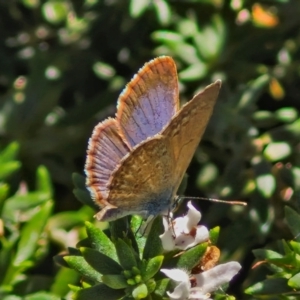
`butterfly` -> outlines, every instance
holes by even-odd
[[[168,213],[173,209],[177,191],[212,114],[221,85],[220,80],[208,86],[191,100],[180,108],[178,81],[175,62],[171,57],[162,56],[152,60],[144,65],[127,85],[119,97],[115,118],[108,118],[96,126],[89,141],[85,166],[86,184],[95,203],[101,207],[101,211],[96,214],[96,218],[101,221],[111,221],[129,215],[137,214],[145,218]]]

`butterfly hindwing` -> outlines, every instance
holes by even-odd
[[[123,157],[130,151],[128,146],[125,144],[118,131],[115,119],[109,118],[96,126],[90,139],[87,154],[87,158],[85,167],[85,171],[87,175],[87,185],[91,192],[95,201],[101,204],[101,199],[105,199],[108,195],[107,184],[112,173],[120,162]]]
[[[171,146],[167,144],[168,140],[159,135],[145,141],[139,145],[128,155],[123,159],[118,169],[112,174],[110,183],[108,184],[109,194],[107,201],[113,206],[126,212],[125,215],[136,213],[146,216],[152,215],[156,215],[163,211],[167,211],[173,197],[172,181],[174,170],[174,164],[172,158]],[[110,216],[103,216],[101,220],[111,220],[115,218],[110,211]],[[115,210],[116,214],[119,215],[119,211]]]

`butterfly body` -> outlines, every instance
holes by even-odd
[[[86,165],[87,185],[95,202],[101,206],[102,210],[96,215],[99,220],[106,221],[113,220],[127,215],[136,214],[146,217],[167,213],[172,210],[177,191],[185,172],[200,141],[212,112],[221,85],[219,81],[209,86],[201,93],[197,95],[179,110],[178,83],[175,62],[169,57],[158,57],[144,66],[127,86],[119,99],[117,113],[115,119],[110,118],[99,124],[95,128],[89,143]]]

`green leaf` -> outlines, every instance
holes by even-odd
[[[33,294],[27,295],[24,298],[24,300],[60,300],[61,298],[50,293],[44,292],[38,292]]]
[[[27,260],[33,257],[38,247],[39,243],[37,242],[41,239],[41,235],[45,229],[45,225],[47,224],[48,219],[52,212],[53,206],[53,201],[49,201],[41,206],[39,211],[32,217],[30,221],[27,222],[21,231],[21,238],[19,242],[16,254],[14,260],[14,266],[18,266]]]
[[[197,265],[202,257],[206,251],[208,244],[209,243],[202,243],[192,248],[187,250],[180,256],[179,257],[177,264],[177,268],[185,268],[186,270],[190,270]]]
[[[72,174],[72,178],[73,184],[74,184],[76,188],[84,190],[86,190],[86,178],[80,174],[78,173],[74,173]]]
[[[22,0],[23,5],[29,8],[35,8],[39,6],[40,4],[40,0]]]
[[[215,15],[212,20],[213,22],[200,30],[193,37],[198,50],[202,57],[205,61],[209,61],[213,60],[220,55],[224,41],[225,33],[226,35],[224,23],[222,19],[219,15]]]
[[[184,41],[183,37],[179,34],[176,32],[165,30],[160,30],[153,32],[151,35],[152,39],[155,41],[163,43],[169,46],[173,46],[178,44],[179,43],[183,43]]]
[[[71,268],[72,268],[78,272],[83,276],[89,280],[96,283],[101,282],[102,282],[102,275],[89,265],[82,256],[64,256],[63,258]]]
[[[170,268],[170,267],[174,268],[178,268],[186,270],[190,270],[196,266],[198,265],[208,246],[208,243],[201,243],[203,244],[198,244],[198,245],[185,251],[183,254],[176,257],[167,262],[166,267],[164,264],[164,267]]]
[[[128,287],[127,281],[125,277],[122,275],[103,275],[102,278],[103,283],[104,283],[111,288],[116,289],[123,289],[127,287]]]
[[[40,206],[44,203],[49,201],[49,195],[48,193],[38,192],[30,192],[30,193],[23,195],[15,195],[5,201],[3,211],[3,216],[8,219],[15,219],[17,214],[18,216],[20,212],[21,211],[25,211],[34,207]]]
[[[146,244],[143,253],[143,258],[147,260],[148,259],[161,255],[163,253],[163,249],[161,240],[158,236],[163,233],[163,230],[162,217],[158,216],[153,221],[149,234],[148,233]]]
[[[257,176],[256,179],[256,185],[258,190],[261,194],[262,196],[266,198],[270,198],[274,192],[276,187],[276,182],[274,176],[270,173],[268,174],[262,174]]]
[[[268,262],[272,263],[281,268],[286,272],[288,273],[296,269],[300,269],[300,256],[297,254],[293,252],[289,253],[284,256],[285,257],[279,258],[268,259]]]
[[[289,241],[288,243],[292,249],[296,253],[299,255],[300,255],[300,243],[292,240],[293,241]],[[300,235],[299,236],[300,238]]]
[[[116,261],[118,261],[118,258],[114,243],[107,237],[107,236],[104,232],[89,222],[85,222],[85,223],[87,234],[92,244],[95,249],[111,258]]]
[[[112,289],[107,286],[104,284],[99,284],[89,288],[83,289],[77,292],[74,296],[74,300],[113,300],[120,299],[123,295],[124,297],[124,293],[122,290],[118,290]]]
[[[272,162],[284,159],[290,155],[292,151],[291,147],[288,143],[284,142],[271,142],[265,148],[263,153],[266,158],[267,159]]]
[[[2,180],[6,178],[6,177],[10,175],[21,167],[21,163],[17,161],[10,161],[12,162],[3,163],[1,164],[0,173],[0,180]]]
[[[96,205],[91,196],[89,191],[87,190],[86,185],[86,178],[80,174],[76,173],[73,173],[72,176],[73,184],[74,184],[76,188],[73,191],[73,193],[78,200],[84,204],[89,206],[97,211],[98,209],[99,211],[99,206]]]
[[[255,123],[256,126],[258,127],[267,128],[275,125],[277,122],[272,112],[265,110],[261,110],[253,113],[252,118]]]
[[[267,85],[268,84],[270,79],[269,75],[265,74],[261,76],[252,81],[247,88],[240,99],[240,100],[236,108],[239,111],[243,111],[247,112],[252,105],[256,102],[263,91],[264,87],[265,89]]]
[[[246,295],[247,294],[254,295],[269,295],[267,296],[274,295],[279,295],[285,293],[286,293],[294,291],[287,285],[288,280],[284,278],[275,278],[273,279],[268,279],[261,282],[257,283],[250,287],[245,290]]]
[[[292,277],[288,280],[288,284],[291,288],[296,289],[298,289],[299,291],[300,287],[300,273],[298,273]]]
[[[138,246],[139,253],[142,253],[144,248],[145,248],[146,240],[147,240],[145,236],[139,233],[142,231],[143,225],[142,225],[144,221],[143,218],[137,215],[134,215],[131,217],[130,226],[135,236],[135,239]],[[146,228],[147,230],[147,227]]]
[[[47,169],[43,166],[39,166],[39,167],[37,170],[37,178],[36,189],[44,193],[48,193],[50,199],[52,197],[53,193],[53,191],[51,179],[50,175]]]
[[[272,259],[281,258],[284,256],[281,254],[271,250],[261,249],[257,249],[252,251],[255,257],[260,260],[265,260]]]
[[[170,23],[171,19],[171,12],[170,8],[168,4],[165,0],[158,0],[153,2],[153,5],[156,11],[156,14],[160,24],[164,25],[168,25]],[[138,2],[137,0],[136,2]]]
[[[204,163],[200,170],[198,174],[196,182],[197,186],[201,189],[205,188],[211,184],[218,178],[219,174],[219,172],[217,166],[213,163],[209,162],[205,164]]]
[[[0,182],[0,217],[2,214],[3,207],[4,205],[6,200],[9,193],[9,186],[7,184],[3,183]]]
[[[68,9],[67,4],[62,1],[56,0],[58,1],[52,0],[53,1],[48,1],[42,5],[42,12],[44,16],[44,17],[49,23],[56,24],[60,23],[66,20],[68,12]]]
[[[220,231],[220,227],[218,226],[216,227],[215,227],[212,229],[210,229],[209,234],[209,238],[212,245],[216,245],[216,243],[217,243]]]
[[[292,233],[297,239],[298,240],[300,240],[300,216],[296,211],[291,208],[287,206],[285,206],[285,219]]]
[[[82,254],[85,259],[95,270],[104,275],[107,274],[120,274],[123,270],[121,266],[114,260],[112,259],[108,256],[93,249],[85,248],[80,248],[80,250]]]
[[[141,269],[141,274],[144,281],[146,281],[153,277],[158,271],[159,271],[164,259],[164,256],[157,256],[153,258],[152,258],[145,262],[145,263]]]
[[[152,278],[153,279],[149,279],[146,283],[147,287],[149,293],[153,293],[155,291],[156,285],[156,281]]]
[[[192,64],[185,69],[179,72],[179,78],[184,81],[192,81],[201,79],[206,76],[207,72],[208,72],[207,65],[204,63],[200,61],[196,62],[198,63]]]
[[[182,36],[183,36],[187,38],[193,38],[198,32],[198,26],[197,21],[192,18],[188,18],[190,19],[183,19],[179,21],[177,25],[178,29],[178,31],[181,35],[180,34],[182,40]]]
[[[107,64],[103,62],[96,62],[93,66],[93,70],[96,75],[101,79],[107,80],[110,79],[115,76],[116,70],[115,72],[114,68]]]
[[[129,231],[130,231],[129,224],[129,218],[127,217],[126,217],[110,222],[109,222],[111,237],[112,241],[116,240],[119,238],[123,239],[124,238],[127,236]]]
[[[82,226],[83,220],[90,219],[92,219],[93,212],[91,208],[85,206],[80,209],[76,211],[65,211],[58,213],[57,213],[50,218],[49,223],[49,230],[53,231],[53,236],[55,236],[59,231],[61,235],[62,233],[62,229],[68,231],[77,226]]]
[[[293,182],[292,187],[298,190],[300,190],[300,168],[296,167],[292,167],[291,171],[292,171]]]
[[[86,190],[79,189],[75,189],[74,188],[73,193],[78,200],[83,204],[87,205],[97,211],[99,210],[99,208],[92,199],[90,193]]]
[[[134,299],[145,299],[148,295],[148,289],[146,285],[145,284],[141,284],[139,285],[132,291],[132,295]]]
[[[60,268],[53,279],[53,283],[51,284],[50,291],[55,295],[61,296],[60,297],[62,300],[69,291],[68,283],[69,284],[74,284],[78,283],[80,279],[80,275],[74,270],[69,268]]]
[[[131,247],[121,239],[118,239],[115,246],[117,251],[118,258],[121,265],[124,269],[125,270],[130,270],[134,267],[137,267],[137,263],[135,254],[133,248]]]
[[[156,288],[154,294],[163,297],[161,296],[165,296],[166,292],[169,288],[170,280],[169,278],[164,278],[164,279],[156,281]]]
[[[20,148],[18,143],[17,142],[13,142],[9,144],[5,149],[1,151],[0,156],[0,165],[4,163],[7,163],[16,160],[17,156],[19,152],[19,148]]]
[[[137,1],[135,0],[131,0],[130,3],[129,10],[129,14],[130,12],[131,17],[136,18],[141,16],[149,6],[150,6],[151,2],[150,0],[141,0]]]
[[[295,121],[298,117],[298,111],[293,107],[285,107],[278,109],[274,114],[278,120],[282,122],[289,123]]]
[[[281,246],[279,241],[278,244],[279,242],[279,244],[282,248],[284,252],[284,254],[288,254],[293,252],[292,248],[290,244],[290,243],[285,240],[282,239],[281,242]]]
[[[139,248],[137,244],[135,235],[132,231],[132,229],[130,226],[130,217],[126,217],[110,222],[109,223],[111,236],[111,240],[114,241],[119,239],[117,238],[123,239],[127,244],[131,246],[136,253],[137,257],[139,252]]]

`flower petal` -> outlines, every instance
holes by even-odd
[[[167,293],[169,297],[169,299],[174,300],[178,300],[176,299],[183,300],[188,300],[189,298],[189,289],[183,282],[177,285],[172,293],[168,292]]]
[[[189,209],[187,214],[184,218],[186,219],[186,226],[188,230],[189,231],[185,233],[189,233],[192,229],[193,227],[197,226],[199,222],[201,219],[201,215],[200,211],[196,210],[194,206],[192,204],[190,200],[187,204],[187,205]]]
[[[196,234],[195,239],[195,245],[202,243],[206,241],[208,241],[209,237],[209,232],[207,228],[205,226],[201,225],[202,226],[197,226]]]
[[[241,268],[241,266],[238,262],[232,261],[234,262],[229,262],[224,264],[218,265],[213,268],[206,271],[202,273],[193,275],[196,279],[197,283],[197,287],[201,287],[203,293],[209,293],[214,291],[224,284],[229,282],[232,278],[234,276],[238,273]]]
[[[174,300],[178,299],[182,300],[189,299],[189,292],[191,285],[190,283],[188,274],[182,270],[178,269],[161,269],[161,273],[162,272],[171,279],[176,282],[180,283],[177,285],[172,293],[168,292],[167,293],[170,299]]]
[[[165,232],[159,236],[161,240],[162,244],[164,250],[168,251],[172,251],[175,247],[175,240],[173,234],[172,228],[169,227],[168,221],[166,217],[163,218],[163,223],[165,230]]]
[[[196,300],[213,300],[210,297],[210,293],[206,293],[206,294],[203,293],[201,288],[197,287],[193,288],[191,288],[190,291],[189,300],[195,299]]]
[[[190,285],[189,277],[187,273],[184,271],[180,269],[161,269],[161,273],[162,272],[168,277],[173,280],[177,282],[184,282]]]

